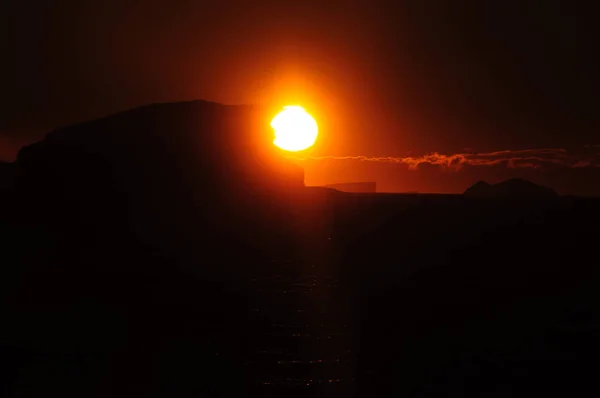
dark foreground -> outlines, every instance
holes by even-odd
[[[245,234],[208,224],[204,230],[204,255],[193,265],[139,242],[125,230],[110,224],[90,230],[82,226],[56,230],[52,223],[39,223],[17,213],[5,216],[2,226],[2,325],[0,339],[0,391],[8,397],[159,397],[330,396],[334,397],[445,396],[543,396],[551,392],[570,396],[599,393],[595,375],[600,322],[600,302],[598,256],[600,201],[589,199],[508,200],[442,195],[353,195],[309,190],[293,197],[287,218]]]

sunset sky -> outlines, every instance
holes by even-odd
[[[303,105],[319,122],[320,136],[315,146],[299,161],[306,169],[306,183],[315,185],[351,181],[376,181],[380,191],[460,192],[480,178],[493,182],[510,177],[521,177],[550,186],[561,193],[600,194],[600,115],[598,104],[600,62],[595,54],[598,29],[592,2],[547,0],[493,1],[421,1],[376,2],[308,1],[228,1],[6,0],[0,15],[0,159],[13,160],[20,146],[35,141],[54,128],[153,102],[205,99],[229,104],[256,103],[271,106],[293,104]]]

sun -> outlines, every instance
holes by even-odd
[[[275,116],[271,122],[271,126],[275,132],[275,138],[273,142],[276,146],[284,150],[295,152],[309,148],[315,143],[318,133],[318,126],[314,118],[309,114],[300,106],[285,106],[283,110]]]

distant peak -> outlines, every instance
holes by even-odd
[[[483,180],[481,180],[472,185],[472,187],[488,187],[492,185]]]
[[[479,181],[465,190],[464,194],[471,196],[491,196],[495,197],[499,196],[508,197],[552,197],[557,196],[556,192],[551,189],[520,178],[513,178],[492,185],[484,181]]]

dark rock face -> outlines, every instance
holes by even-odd
[[[117,230],[130,230],[141,239],[166,250],[190,255],[190,249],[202,251],[206,236],[231,235],[233,230],[243,234],[250,228],[259,229],[262,222],[270,222],[272,218],[285,217],[285,197],[293,190],[303,187],[303,170],[284,159],[269,141],[271,133],[259,109],[246,106],[228,106],[202,101],[181,103],[151,105],[52,132],[42,141],[25,148],[19,153],[17,164],[17,182],[19,193],[26,208],[35,210],[35,217],[46,218],[51,224],[76,230],[110,224]]]
[[[470,196],[495,197],[535,198],[554,197],[559,196],[552,189],[538,185],[528,181],[520,179],[510,179],[499,183],[491,185],[484,181],[480,181],[465,190],[464,194]]]
[[[259,109],[198,101],[182,103],[152,105],[54,131],[39,142],[22,149],[13,165],[2,165],[0,172],[14,177],[13,202],[0,215],[3,261],[0,277],[0,303],[7,325],[0,341],[1,369],[14,369],[14,379],[22,380],[29,396],[37,396],[49,388],[64,391],[63,396],[90,396],[92,390],[100,396],[244,396],[250,383],[247,369],[248,299],[237,284],[253,266],[269,263],[264,257],[280,250],[289,256],[283,243],[293,223],[286,222],[293,193],[304,189],[302,169],[288,162],[271,143],[271,132]],[[64,372],[64,377],[43,377],[28,369],[48,363]],[[71,353],[80,352],[81,364]]]

